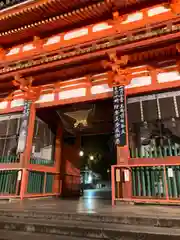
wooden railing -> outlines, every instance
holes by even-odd
[[[149,146],[142,148],[142,147],[139,149],[133,149],[135,150],[130,149],[130,154],[131,158],[158,158],[170,156],[180,156],[180,146],[175,144],[174,145],[170,144],[169,145],[163,146]]]
[[[28,184],[27,184],[25,192],[23,194],[23,198],[33,197],[37,197],[50,196],[58,195],[60,193],[54,192],[54,188],[55,178],[56,174],[54,173],[35,171],[28,170]],[[12,198],[21,198],[20,193],[21,195],[22,177],[22,169],[16,169],[12,170],[0,170],[0,199],[4,199],[5,198],[9,199]]]
[[[54,160],[49,160],[40,158],[32,157],[31,156],[30,163],[31,164],[36,164],[41,165],[50,166],[54,165]]]
[[[15,197],[19,195],[18,176],[18,174],[19,170],[1,170],[0,173],[0,198],[7,197]]]
[[[40,194],[53,193],[53,192],[54,174],[48,173],[43,172],[29,171],[28,183],[27,190],[27,194]]]
[[[165,198],[172,199],[179,199],[180,201],[180,166],[160,166],[158,167],[135,167],[131,168],[132,170],[132,197],[138,197],[157,198],[161,199],[162,198],[167,199]],[[166,186],[167,188],[167,193],[166,190]]]
[[[158,159],[158,164],[155,164],[156,159],[152,158],[152,164],[144,162],[142,158],[141,164],[125,165],[119,165],[112,166],[112,204],[114,205],[116,201],[120,200],[121,201],[137,202],[152,203],[180,203],[180,164],[169,163],[169,159],[166,164],[166,158],[161,158],[162,165]],[[126,196],[123,196],[125,191]]]
[[[9,156],[6,156],[0,157],[0,164],[3,163],[3,164],[10,163],[19,163],[20,159],[19,156],[13,155]]]

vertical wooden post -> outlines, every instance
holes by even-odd
[[[120,60],[115,52],[110,52],[108,53],[110,61],[103,61],[102,63],[105,68],[110,67],[113,71],[109,73],[108,80],[109,86],[113,86],[113,93],[114,115],[114,129],[115,143],[117,147],[117,165],[125,165],[126,169],[128,168],[129,151],[128,142],[127,112],[126,93],[125,87],[131,82],[132,77],[132,73],[128,69],[124,68],[127,64],[129,59],[128,55],[121,56]],[[122,197],[124,198],[131,197],[131,184],[130,180],[125,179],[124,171],[122,167],[122,181],[120,182],[120,186],[118,190],[122,191]]]
[[[77,173],[78,173],[79,181],[78,179],[79,189],[79,193],[80,195],[81,185],[81,173],[80,171],[82,163],[81,164],[81,159],[79,155],[80,150],[81,146],[81,136],[79,133],[76,138],[76,145],[75,143],[76,151],[75,153],[77,157],[77,162],[78,164],[76,166],[78,170]]]
[[[21,169],[18,173],[18,175],[16,185],[16,194],[18,197],[19,193],[20,188],[19,190],[20,186],[22,177],[22,172]]]
[[[24,159],[27,167],[30,162],[32,148],[33,138],[35,124],[36,112],[35,103],[32,103],[30,108],[30,112],[28,128],[28,132],[26,144],[26,149],[24,153]]]
[[[46,192],[46,188],[47,180],[47,172],[44,173],[44,177],[43,190],[43,194],[47,193]]]
[[[166,173],[166,167],[164,164],[163,169],[163,170],[165,185],[166,198],[167,202],[169,200],[169,196],[168,185]]]
[[[28,173],[27,169],[24,168],[22,171],[22,178],[21,182],[20,195],[20,199],[23,200],[25,196],[25,194],[27,190],[28,177]]]
[[[53,191],[54,193],[58,193],[58,195],[61,195],[61,188],[62,184],[61,181],[62,181],[61,177],[62,171],[61,172],[62,155],[62,142],[63,130],[61,125],[59,124],[58,128],[57,128],[55,144],[55,152],[54,159],[55,163],[56,175],[54,177]]]
[[[21,159],[21,166],[26,168],[29,163],[31,154],[33,138],[34,130],[35,121],[36,113],[35,105],[33,102],[30,107],[29,119],[28,123],[27,132],[27,136],[25,140],[26,142],[24,152],[22,154],[23,157]]]
[[[111,166],[111,181],[112,195],[112,206],[116,205],[115,204],[115,167],[113,166]]]
[[[28,165],[30,161],[32,146],[34,129],[36,113],[35,105],[33,102],[30,107],[30,110],[28,122],[27,132],[26,136],[28,136],[23,140],[26,141],[25,146],[24,152],[21,153],[21,167],[23,168],[22,175],[20,191],[20,196],[21,200],[23,200],[26,192],[27,191],[28,181],[28,170],[27,172]]]

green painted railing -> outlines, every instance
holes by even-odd
[[[20,159],[19,158],[18,156],[3,156],[5,157],[0,157],[0,163],[18,163]]]
[[[47,172],[46,178],[45,193],[52,193],[53,191],[54,176],[54,174],[48,173]]]
[[[166,167],[166,176],[167,180],[168,192],[169,198],[180,198],[180,166],[170,166]]]
[[[130,154],[131,158],[158,158],[170,156],[180,156],[180,146],[174,145],[170,145],[161,147],[163,146],[143,147],[145,148],[141,147],[140,149],[130,149]]]
[[[50,166],[54,165],[54,160],[50,160],[38,158],[31,157],[30,162],[31,164],[35,164],[42,165]]]
[[[29,174],[28,180],[27,193],[41,194],[46,193],[51,193],[53,192],[54,174],[42,172],[30,171]]]
[[[30,171],[29,174],[28,179],[28,183],[27,192],[30,193],[43,193],[44,179],[44,173],[42,172],[36,172]]]
[[[160,166],[158,167],[132,167],[132,192],[134,197],[138,197],[159,198],[166,198],[167,196],[170,198],[180,198],[180,166],[168,166],[164,169],[165,168]],[[166,185],[167,187],[167,191],[169,192],[166,192]]]
[[[133,196],[146,197],[159,197],[157,198],[165,197],[166,195],[165,190],[165,186],[164,171],[162,167],[133,167],[132,170],[132,180],[133,192]]]
[[[0,171],[0,195],[12,195],[16,194],[16,190],[18,174],[18,170],[7,170],[3,171]]]

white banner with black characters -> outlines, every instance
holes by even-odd
[[[30,113],[31,101],[25,101],[24,106],[24,108],[22,116],[21,124],[19,134],[18,145],[17,149],[17,153],[23,153],[25,149],[26,145],[27,136],[28,132],[28,126]]]
[[[122,147],[126,145],[127,145],[126,128],[126,107],[125,94],[125,90],[124,86],[119,86],[121,87],[114,87],[113,90],[113,96],[114,114],[114,130],[115,144],[120,146]]]

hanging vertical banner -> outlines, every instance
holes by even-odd
[[[31,101],[25,101],[24,106],[24,108],[22,116],[21,124],[19,134],[18,145],[17,149],[17,153],[21,153],[24,152],[26,146],[26,142],[28,131],[29,116],[30,114]]]
[[[120,146],[122,147],[126,145],[127,144],[126,133],[126,111],[125,90],[124,86],[120,86],[122,87],[114,87],[113,90],[113,96],[114,114],[114,128],[115,144]]]

